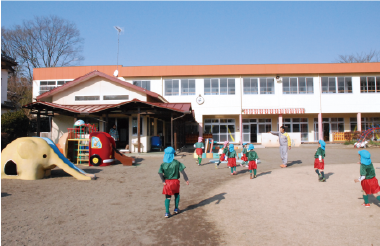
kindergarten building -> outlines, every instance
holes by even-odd
[[[335,64],[202,65],[186,66],[162,66],[118,67],[118,76],[113,75],[118,66],[93,66],[42,68],[34,68],[33,93],[34,102],[23,107],[32,109],[37,118],[49,116],[51,120],[51,131],[49,136],[56,142],[65,131],[78,119],[96,125],[100,131],[108,131],[115,123],[119,132],[121,145],[141,143],[141,152],[150,151],[150,136],[162,135],[165,145],[176,145],[178,149],[186,143],[196,142],[196,136],[206,134],[217,142],[229,141],[238,144],[243,142],[262,143],[262,134],[277,129],[282,125],[287,126],[287,132],[300,132],[302,142],[331,141],[341,140],[343,132],[360,131],[380,124],[380,63],[341,63]]]

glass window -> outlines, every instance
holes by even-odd
[[[165,80],[165,95],[168,96],[175,96],[179,95],[179,80]]]
[[[322,77],[322,93],[336,93],[336,78],[334,77]]]
[[[290,94],[290,78],[288,77],[284,77],[283,80],[283,94]]]
[[[133,81],[133,85],[135,85],[143,88],[150,91],[150,81]]]
[[[129,99],[129,95],[104,95],[103,98],[103,100],[127,100]]]
[[[375,77],[367,77],[368,91],[369,93],[373,93],[376,92]]]
[[[274,94],[274,78],[260,78],[260,94]]]
[[[306,78],[304,77],[300,77],[298,78],[299,86],[299,92],[300,94],[304,94],[307,93],[306,80]]]
[[[243,81],[243,93],[246,94],[258,94],[258,79],[256,78],[244,78]]]
[[[366,93],[367,91],[367,78],[365,77],[360,77],[360,89],[363,94],[363,92]]]
[[[297,78],[290,78],[290,93],[293,94],[297,94],[298,90],[297,89]]]
[[[331,78],[330,76],[329,81],[329,93],[336,93],[336,81],[335,77]]]
[[[220,81],[220,95],[227,95],[228,90],[227,79],[228,78],[221,78]]]
[[[235,142],[235,120],[233,119],[205,119],[205,123],[204,132],[207,133],[212,133],[212,134],[214,141],[218,142],[222,142],[228,140],[231,142]]]
[[[211,80],[209,79],[204,79],[204,94],[207,95],[211,95]]]
[[[231,95],[235,95],[235,79],[228,79],[228,94]]]
[[[313,93],[313,78],[306,78],[307,86],[307,93]]]
[[[137,135],[137,128],[138,124],[137,126],[138,122],[137,117],[132,117],[132,133],[133,135]],[[141,136],[143,132],[142,130],[143,126],[142,121],[143,123],[143,119],[144,118],[140,117],[140,134]]]
[[[380,92],[380,77],[376,77],[376,86],[377,84],[376,88],[376,92]]]
[[[218,95],[219,93],[219,83],[218,79],[211,79],[211,94],[214,95]]]
[[[181,79],[181,95],[195,95],[195,80],[193,79]]]
[[[100,96],[75,96],[75,101],[89,101],[100,100]]]

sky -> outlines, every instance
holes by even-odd
[[[1,28],[10,28],[36,16],[56,15],[75,23],[84,39],[83,55],[85,59],[80,65],[116,65],[117,59],[118,36],[114,26],[121,26],[124,30],[120,37],[119,65],[128,66],[191,65],[250,64],[335,63],[338,56],[380,50],[380,2],[198,2],[98,2],[94,1],[76,2],[37,2],[1,1]]]

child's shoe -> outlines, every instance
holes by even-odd
[[[236,175],[236,171],[235,172],[234,170],[233,175]]]
[[[178,214],[179,213],[179,209],[177,208],[174,209],[174,214]]]
[[[169,218],[170,217],[170,213],[165,213],[165,218]]]
[[[250,175],[250,179],[253,179],[253,175],[251,173]]]
[[[254,175],[254,178],[258,177],[256,176],[258,175]]]
[[[287,166],[283,164],[279,166],[282,168],[286,168]]]
[[[215,162],[215,167],[217,170],[218,166]]]
[[[363,203],[362,206],[369,207],[370,207],[370,204],[367,204]]]
[[[320,182],[326,182],[326,178],[322,178],[321,177]]]

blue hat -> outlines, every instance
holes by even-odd
[[[252,144],[250,144],[248,148],[248,150],[253,150],[254,149],[254,145]]]
[[[325,150],[326,143],[322,140],[319,140],[319,144],[320,144],[322,149]]]
[[[174,154],[175,152],[174,148],[170,147],[167,147],[164,151],[165,154],[164,155],[163,161],[166,163],[170,163],[172,162],[174,158]]]
[[[361,164],[368,165],[369,165],[373,162],[371,162],[371,157],[370,159],[371,155],[370,152],[369,152],[366,150],[360,150],[362,151],[358,151],[358,152],[361,157],[361,161],[360,159]]]
[[[246,146],[247,144],[248,143],[243,143],[242,146]]]
[[[232,144],[229,145],[229,150],[230,152],[234,151],[234,145]]]

